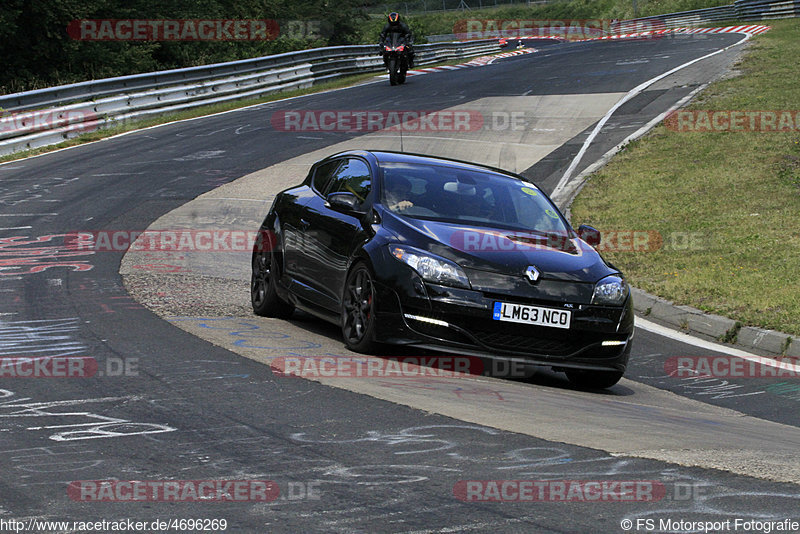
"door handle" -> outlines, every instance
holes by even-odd
[[[310,225],[310,222],[302,218],[300,220],[300,224],[303,230],[307,230]]]

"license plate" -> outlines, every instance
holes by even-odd
[[[525,305],[499,302],[494,303],[493,318],[495,320],[558,328],[569,329],[571,318],[571,311]]]

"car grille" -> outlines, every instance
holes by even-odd
[[[473,331],[477,339],[487,346],[500,350],[506,350],[536,354],[545,354],[557,356],[565,356],[576,352],[587,345],[587,339],[570,340],[566,339],[548,339],[540,337],[528,336],[501,332]]]

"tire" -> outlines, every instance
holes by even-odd
[[[395,58],[391,58],[388,64],[390,83],[393,87],[398,84],[398,60]]]
[[[375,340],[376,321],[375,312],[376,307],[374,277],[368,267],[363,263],[359,263],[349,273],[346,280],[342,301],[341,323],[344,342],[348,349],[362,353],[373,353],[379,345]]]
[[[573,370],[568,370],[566,373],[567,377],[572,384],[582,389],[605,389],[617,384],[622,377],[624,373],[619,371],[595,371]]]
[[[274,267],[275,263],[273,253],[269,251],[254,251],[252,256],[251,287],[251,304],[256,315],[275,318],[288,319],[294,313],[294,305],[281,299],[277,293],[277,271]]]
[[[399,84],[403,84],[406,80],[406,78],[407,68],[404,66],[400,68],[397,79]]]

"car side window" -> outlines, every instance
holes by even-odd
[[[313,187],[316,191],[324,196],[327,194],[327,190],[330,186],[333,175],[342,162],[340,158],[320,165],[316,170],[313,179]]]
[[[371,189],[371,179],[370,170],[367,164],[363,160],[353,158],[345,161],[335,172],[329,190],[325,192],[325,195],[336,192],[349,192],[354,194],[360,202],[364,202]]]

